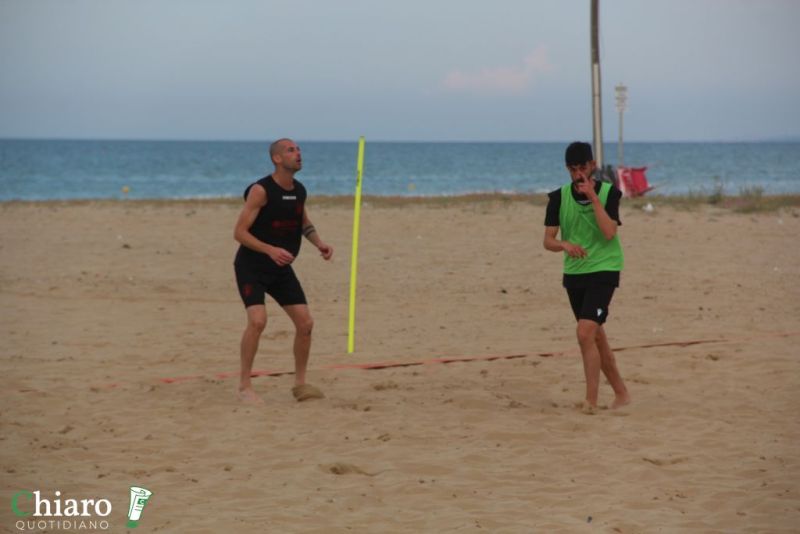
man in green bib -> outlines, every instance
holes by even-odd
[[[610,303],[615,289],[619,284],[624,258],[617,231],[620,224],[619,207],[621,192],[610,184],[593,180],[596,166],[589,143],[575,142],[568,146],[565,153],[566,166],[571,178],[571,182],[550,193],[545,222],[544,247],[552,252],[563,252],[564,261],[563,280],[577,324],[577,336],[582,355],[586,384],[585,412],[592,412],[597,408],[601,370],[616,393],[611,408],[617,408],[630,402],[630,396],[618,369],[603,326],[608,316]]]

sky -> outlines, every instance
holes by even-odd
[[[590,0],[299,0],[290,2],[263,0],[0,0],[0,138],[219,140],[268,140],[285,136],[301,140],[356,140],[361,134],[374,141],[566,141],[591,138]],[[600,35],[604,139],[613,142],[620,132],[613,87],[622,82],[628,87],[628,106],[623,118],[625,141],[727,141],[800,139],[800,0],[600,0]]]

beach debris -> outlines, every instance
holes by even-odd
[[[652,203],[650,202],[649,202],[644,206],[643,205],[642,210],[647,213],[651,213],[654,211],[654,207]]]

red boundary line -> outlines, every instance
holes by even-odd
[[[440,357],[422,360],[406,361],[390,361],[367,363],[334,364],[316,369],[320,370],[344,370],[348,369],[375,370],[435,364],[443,364],[482,361],[506,360],[537,356],[545,358],[564,355],[572,353],[577,349],[570,350],[534,353],[524,353],[505,355],[492,355],[457,357]],[[694,345],[718,343],[743,342],[765,338],[798,336],[800,332],[779,332],[749,338],[731,339],[718,338],[714,339],[678,341],[654,343],[619,347],[611,349],[617,352],[628,350],[667,347],[671,346],[686,347]],[[171,384],[207,378],[205,375],[189,375],[185,376],[159,378],[160,383]],[[295,371],[267,370],[256,370],[251,373],[251,377],[292,375]],[[226,379],[238,375],[238,372],[219,372],[212,376],[218,379]],[[101,386],[110,389],[120,385],[115,383]]]

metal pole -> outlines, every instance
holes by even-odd
[[[624,122],[623,119],[626,108],[627,96],[627,87],[620,83],[615,87],[616,95],[616,104],[619,115],[619,130],[618,153],[618,166],[620,167],[624,166],[623,130],[623,126]]]
[[[619,110],[619,130],[618,153],[618,167],[624,167],[624,160],[623,137],[623,110]]]
[[[595,160],[602,177],[604,170],[604,156],[603,151],[602,128],[601,85],[599,51],[599,38],[598,23],[599,0],[591,0],[591,51],[592,85],[593,123],[593,143]]]

